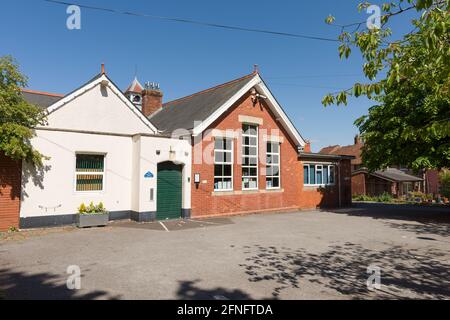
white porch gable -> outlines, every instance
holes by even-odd
[[[158,131],[149,121],[123,94],[112,82],[107,76],[103,74],[60,100],[48,108],[48,124],[47,128],[120,134],[154,134]]]

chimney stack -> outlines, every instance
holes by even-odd
[[[307,153],[311,153],[311,143],[310,141],[306,141],[306,143],[304,147],[304,152]]]
[[[162,102],[163,94],[159,88],[159,84],[153,83],[146,83],[145,88],[142,92],[142,111],[146,117],[151,115],[162,107]]]
[[[356,135],[354,139],[354,144],[356,145],[361,144],[361,139],[359,135]]]

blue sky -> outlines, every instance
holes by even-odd
[[[0,55],[11,54],[19,61],[22,70],[29,78],[29,89],[61,93],[69,92],[99,72],[101,63],[105,62],[108,75],[123,89],[133,80],[136,65],[140,82],[151,81],[159,82],[164,93],[164,100],[168,101],[239,77],[251,72],[254,64],[258,64],[262,75],[281,104],[303,136],[312,141],[313,151],[332,144],[351,144],[358,129],[353,125],[354,120],[364,114],[372,103],[366,99],[351,99],[347,107],[322,107],[321,100],[326,93],[348,88],[356,81],[363,81],[361,69],[362,61],[357,53],[349,60],[339,60],[336,43],[308,40],[245,32],[231,31],[82,9],[81,30],[67,30],[66,25],[66,6],[50,4],[41,0],[2,1],[0,13]],[[326,25],[323,21],[329,13],[337,17],[337,22],[342,24],[365,20],[369,16],[364,12],[358,13],[356,7],[359,1],[345,0],[285,1],[248,0],[244,1],[181,0],[157,1],[140,0],[130,1],[73,0],[73,2],[162,16],[186,18],[208,22],[334,38],[338,35],[339,29]],[[409,31],[407,22],[403,17],[392,25],[394,34]]]

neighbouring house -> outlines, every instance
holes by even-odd
[[[354,157],[351,161],[351,168],[352,172],[362,168],[363,167],[361,155],[361,148],[363,147],[363,143],[360,137],[357,134],[354,139],[354,144],[345,146],[336,145],[330,146],[323,148],[318,152],[321,154],[335,154],[350,155]]]
[[[149,82],[143,87],[136,78],[123,93],[106,74],[102,67],[102,72],[77,89],[64,96],[28,90],[23,91],[24,98],[48,111],[48,125],[36,128],[36,137],[31,140],[32,145],[49,158],[39,171],[25,163],[15,162],[0,156],[0,230],[13,226],[26,228],[73,224],[76,220],[77,209],[81,203],[103,202],[110,214],[110,220],[130,219],[142,222],[164,219],[197,217],[345,206],[351,205],[351,156],[334,154],[329,155],[311,153],[310,146],[299,133],[257,72],[177,100],[163,103],[163,94],[158,84]]]
[[[363,195],[376,196],[384,193],[388,193],[394,196],[399,197],[407,195],[410,191],[420,191],[437,197],[439,193],[439,179],[437,170],[428,170],[420,173],[419,176],[413,174],[412,170],[399,166],[371,172],[364,168],[361,156],[361,148],[365,145],[357,134],[353,145],[343,146],[336,145],[323,148],[319,153],[324,154],[330,154],[351,155],[355,158],[351,161],[352,173],[352,195]]]
[[[421,191],[420,186],[423,180],[415,176],[407,174],[400,170],[395,168],[386,168],[388,169],[369,172],[365,169],[359,169],[353,172],[352,173],[352,195],[359,195],[378,196],[384,193],[390,194],[396,197],[400,197],[408,195],[409,192],[416,191]]]

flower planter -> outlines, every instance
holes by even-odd
[[[79,228],[94,227],[106,226],[108,224],[109,220],[109,216],[108,212],[103,214],[78,214],[77,219],[77,225]]]

